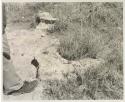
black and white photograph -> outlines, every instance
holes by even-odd
[[[123,60],[123,2],[65,2],[2,2],[2,49],[2,62],[3,82],[2,86],[3,90],[3,101],[16,100],[83,100],[123,100],[124,87]]]

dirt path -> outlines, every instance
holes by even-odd
[[[35,57],[38,61],[40,64],[40,71],[39,69],[40,78],[41,80],[54,79],[63,79],[62,72],[65,73],[70,72],[74,70],[74,67],[85,68],[85,69],[91,66],[97,66],[101,62],[100,60],[92,59],[89,58],[81,60],[79,64],[79,61],[73,61],[69,64],[67,64],[67,60],[63,59],[57,52],[57,48],[59,44],[59,43],[58,39],[53,36],[47,35],[45,37],[41,37],[41,34],[45,32],[40,32],[28,30],[17,30],[9,31],[9,29],[7,33],[8,41],[10,46],[13,63],[17,72],[22,79],[23,80],[31,80],[35,79],[36,71],[35,67],[32,65],[31,64],[31,60]],[[41,81],[38,86],[33,92],[16,96],[11,95],[9,96],[4,96],[4,99],[9,100],[7,99],[22,100],[28,100],[33,99],[31,100],[38,99],[44,99],[44,96],[42,96],[42,89],[43,91],[42,83],[43,85],[42,81]]]

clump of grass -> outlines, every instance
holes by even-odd
[[[91,68],[85,71],[85,72],[81,70],[76,69],[75,71],[71,73],[66,73],[68,74],[64,76],[64,80],[55,80],[47,81],[45,90],[44,91],[44,95],[46,95],[50,97],[52,99],[69,99],[67,100],[74,99],[110,99],[122,99],[123,97],[123,79],[120,74],[116,71],[114,71],[113,66],[110,65],[105,63],[97,68]],[[81,79],[83,80],[78,80],[78,76]],[[79,81],[81,81],[81,84],[79,84]]]
[[[54,30],[58,32],[64,31],[67,30],[68,24],[64,21],[56,21],[55,24]]]
[[[63,34],[65,35],[60,39],[60,45],[58,49],[59,54],[63,56],[65,59],[72,60],[78,59],[85,54],[86,54],[88,49],[87,48],[87,43],[85,43],[87,39],[85,39],[85,38],[80,36],[79,34],[78,36],[79,32],[75,31],[71,30],[73,31],[69,31],[65,32],[67,34]]]
[[[109,65],[107,62],[106,65],[103,65],[98,68],[94,69],[89,69],[85,72],[84,77],[84,82],[88,88],[89,89],[90,97],[93,99],[122,99],[123,97],[123,80],[120,74],[119,75],[117,71],[114,71],[113,67],[116,67],[113,65]]]
[[[86,27],[88,28],[83,28],[83,33],[81,33],[79,27],[78,29],[74,28],[76,29],[73,28],[68,31],[65,31],[64,37],[61,37],[60,41],[60,45],[58,49],[59,54],[65,58],[65,59],[72,60],[77,60],[81,58],[87,57],[96,58],[99,52],[103,49],[105,42],[107,42],[108,39],[106,39],[104,40],[105,35],[104,35],[90,27]]]

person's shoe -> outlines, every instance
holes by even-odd
[[[23,85],[19,90],[15,90],[9,93],[8,94],[8,95],[15,94],[20,94],[29,93],[33,91],[37,86],[38,85],[38,81],[36,80],[30,82],[26,81],[25,81]]]

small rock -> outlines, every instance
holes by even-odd
[[[48,51],[45,51],[41,53],[45,54],[48,54],[50,52]]]
[[[24,56],[23,52],[21,55],[22,56]]]

